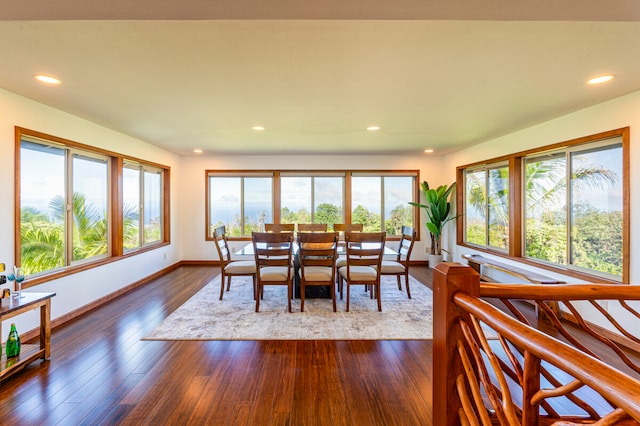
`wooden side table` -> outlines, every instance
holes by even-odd
[[[0,381],[1,381],[21,370],[32,362],[38,359],[46,360],[50,355],[50,341],[51,329],[50,325],[51,305],[51,299],[57,293],[50,293],[22,292],[23,297],[19,299],[13,297],[6,299],[2,299],[0,306],[0,342],[3,342],[2,355],[0,362]],[[40,333],[39,344],[22,344],[19,356],[7,359],[4,344],[1,325],[6,319],[40,308]]]

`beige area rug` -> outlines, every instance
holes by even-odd
[[[432,291],[411,277],[412,300],[407,298],[404,287],[399,291],[394,277],[383,277],[382,294],[382,312],[377,312],[377,301],[370,299],[363,286],[354,286],[351,290],[350,312],[345,312],[345,300],[337,300],[337,312],[333,312],[330,299],[305,299],[305,312],[300,312],[300,299],[292,299],[292,313],[287,312],[286,286],[265,287],[264,298],[260,305],[260,312],[256,314],[250,277],[233,277],[230,291],[225,291],[223,300],[219,300],[220,277],[218,276],[167,318],[143,340],[412,340],[432,338]]]

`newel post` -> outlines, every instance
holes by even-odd
[[[457,351],[457,342],[463,339],[462,333],[458,324],[458,319],[465,313],[452,302],[454,293],[458,291],[462,291],[474,296],[479,296],[479,274],[470,267],[454,262],[447,262],[437,265],[433,272],[433,289],[434,293],[433,308],[433,419],[433,425],[451,426],[460,424],[458,412],[461,405],[456,388],[456,379],[464,370]]]

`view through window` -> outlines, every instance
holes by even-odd
[[[34,275],[58,271],[65,272],[74,266],[121,255],[124,251],[164,242],[165,211],[165,169],[147,164],[125,162],[121,170],[114,169],[113,164],[120,164],[117,154],[103,152],[81,144],[23,129],[18,128],[17,136],[19,163],[16,190],[19,212],[16,259],[27,275]],[[122,212],[115,207],[121,204],[114,198],[112,184],[114,171],[123,176]],[[122,233],[122,247],[114,247],[113,236]],[[123,223],[122,227],[114,228],[114,223]]]
[[[495,163],[488,161],[483,164],[458,167],[458,175],[465,187],[463,204],[464,219],[458,233],[459,244],[514,257],[519,257],[551,267],[559,267],[571,272],[588,274],[615,281],[628,282],[628,267],[625,263],[625,254],[628,250],[628,205],[625,201],[628,190],[628,128],[626,128],[548,146],[521,154],[513,154],[510,160],[502,159]],[[511,243],[513,235],[521,245]],[[516,206],[517,211],[511,211],[509,206]]]
[[[311,172],[285,171],[271,172],[269,177],[255,177],[262,172],[237,172],[209,171],[207,180],[208,208],[208,221],[207,238],[211,238],[215,226],[226,225],[228,236],[249,237],[252,231],[263,230],[264,224],[276,221],[273,212],[279,213],[279,223],[324,223],[330,231],[334,223],[363,223],[365,231],[386,231],[389,236],[399,236],[403,225],[416,227],[415,209],[407,203],[417,199],[416,183],[418,178],[418,171],[394,172],[367,172],[333,171]],[[259,193],[247,198],[248,186],[259,189]],[[262,179],[259,185],[255,179]],[[351,194],[350,199],[345,194]]]

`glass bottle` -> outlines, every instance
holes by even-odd
[[[7,340],[5,349],[7,358],[18,356],[20,352],[21,345],[19,336],[14,323],[12,323],[8,338]]]

